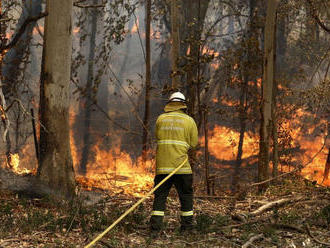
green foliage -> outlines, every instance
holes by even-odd
[[[287,213],[283,213],[279,215],[279,220],[280,218],[281,223],[287,224],[291,224],[291,225],[295,223],[295,222],[301,218],[298,213],[297,210],[293,210]]]
[[[329,205],[325,207],[321,210],[320,214],[321,216],[321,217],[325,219],[328,225],[330,225],[330,205]]]
[[[214,218],[214,222],[216,226],[216,227],[220,227],[223,226],[228,225],[229,221],[230,221],[230,217],[229,216],[225,216],[220,214],[217,214]]]
[[[210,231],[211,226],[213,222],[212,217],[210,215],[206,214],[200,214],[196,216],[196,229],[202,233],[206,233]]]

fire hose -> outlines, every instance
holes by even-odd
[[[165,182],[172,176],[180,169],[181,169],[188,159],[188,155],[186,155],[186,157],[184,161],[174,170],[167,176],[149,192],[142,198],[137,202],[123,214],[115,221],[105,230],[100,234],[92,241],[87,245],[86,244],[85,248],[89,248],[93,246],[98,241],[107,233],[114,227],[123,219],[130,213],[138,206],[143,202],[152,194]]]

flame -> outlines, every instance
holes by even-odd
[[[43,34],[44,32],[44,27],[40,25],[38,27],[34,27],[33,31],[33,35],[39,35],[40,33]]]
[[[205,55],[207,54],[208,55],[216,57],[219,57],[220,54],[213,49],[211,49],[206,46],[204,46],[202,50],[202,54]]]
[[[14,173],[19,174],[35,174],[36,171],[35,170],[31,170],[24,168],[22,168],[18,165],[20,165],[20,158],[18,153],[14,153],[16,154],[11,154],[9,155],[9,159],[7,165],[7,167],[13,171]]]
[[[4,121],[6,120],[6,115],[4,110],[2,106],[0,104],[0,116],[3,122]]]
[[[222,97],[221,100],[221,104],[227,106],[231,107],[236,106],[240,103],[238,101],[230,100],[227,99]]]
[[[330,186],[330,179],[328,178],[323,181],[325,164],[327,159],[327,151],[328,151],[324,145],[324,135],[326,134],[316,136],[313,134],[315,127],[304,130],[304,128],[300,121],[300,117],[315,118],[315,114],[308,113],[302,109],[297,109],[295,114],[291,120],[281,124],[283,129],[287,130],[293,139],[290,142],[291,147],[299,147],[302,153],[294,154],[294,158],[290,158],[290,162],[299,165],[305,166],[301,171],[301,175],[310,180],[314,180],[323,185]],[[237,150],[240,136],[239,132],[227,127],[215,125],[214,129],[209,131],[209,149],[210,155],[214,156],[218,161],[215,162],[215,167],[228,168],[232,166],[225,162],[236,160],[237,154]],[[242,159],[249,158],[249,163],[256,163],[259,151],[259,135],[250,132],[246,132],[244,138]],[[283,172],[289,171],[295,169],[284,164],[279,165]],[[221,102],[233,107],[232,102],[227,102],[222,99]],[[204,146],[204,138],[200,138],[200,143]],[[325,120],[320,123],[320,125],[327,125]]]
[[[11,40],[12,35],[13,37],[14,32],[10,31],[12,32],[6,32],[5,38],[9,40],[10,38]]]
[[[153,184],[153,176],[151,172],[152,170],[153,161],[149,160],[144,164],[141,157],[137,159],[137,164],[135,164],[128,153],[121,151],[119,147],[108,150],[100,150],[100,144],[98,144],[93,147],[92,152],[95,153],[95,157],[94,161],[87,164],[87,173],[85,176],[79,175],[77,177],[78,182],[88,189],[98,188],[101,189],[108,190],[113,193],[121,193],[138,196],[142,195],[143,192],[150,189]]]
[[[153,185],[154,160],[149,158],[146,162],[142,162],[142,158],[133,159],[129,153],[120,149],[121,145],[120,136],[111,148],[105,149],[100,139],[92,148],[90,154],[94,155],[87,164],[87,171],[86,175],[79,175],[78,170],[79,164],[81,160],[81,153],[79,148],[75,145],[73,137],[73,131],[72,127],[70,133],[71,137],[70,142],[73,161],[76,174],[76,179],[82,187],[89,190],[98,189],[105,190],[112,194],[123,193],[128,195],[141,196],[147,191],[151,189]],[[308,165],[301,170],[301,175],[311,180],[315,180],[319,183],[325,185],[330,185],[330,179],[328,178],[322,183],[327,156],[327,149],[321,150],[324,142],[323,134],[318,136],[314,134],[315,127],[311,128],[307,128],[302,125],[300,118],[302,117],[310,119],[316,116],[301,109],[297,109],[292,119],[282,123],[281,128],[290,132],[290,136],[294,138],[290,142],[290,146],[295,147],[299,146],[302,154],[294,154],[294,158],[289,158],[291,162],[302,165]],[[236,160],[237,154],[237,150],[240,136],[239,132],[229,127],[215,125],[213,129],[209,131],[209,153],[216,159],[214,166],[220,168],[233,168],[228,162]],[[18,174],[36,173],[36,169],[30,169],[24,168],[25,165],[36,164],[35,154],[32,141],[30,144],[21,149],[21,159],[18,153],[11,154],[5,166]],[[246,166],[257,162],[259,149],[259,138],[257,132],[246,132],[244,138],[242,159],[244,159],[242,166]],[[289,171],[295,169],[283,163],[278,167],[283,171]],[[74,111],[70,110],[70,125],[72,126],[76,117]],[[233,101],[227,101],[221,98],[221,103],[230,106],[237,104]],[[202,137],[199,142],[204,145],[204,140]],[[325,120],[321,124],[326,125]],[[219,99],[215,98],[212,100],[216,101]],[[148,155],[153,153],[148,151]]]
[[[237,150],[239,138],[239,133],[227,127],[215,125],[214,129],[209,132],[209,151],[212,156],[221,161],[228,161],[235,160],[237,155]],[[245,133],[243,147],[243,154],[242,159],[247,158],[258,154],[259,146],[258,141],[258,137],[251,133]],[[204,143],[204,138],[201,138],[200,141],[203,146]],[[229,167],[219,164],[218,164],[217,167]]]
[[[137,33],[139,29],[139,20],[137,17],[136,21],[133,26],[131,30],[132,35],[133,33]]]
[[[76,173],[76,181],[87,190],[100,189],[108,191],[112,194],[115,193],[120,193],[137,196],[141,196],[153,186],[153,173],[154,161],[150,159],[144,163],[141,157],[137,158],[136,163],[127,152],[121,151],[120,146],[121,142],[119,138],[116,143],[116,147],[109,149],[101,149],[102,145],[101,146],[102,141],[100,139],[91,149],[90,154],[95,154],[94,159],[88,162],[86,175],[79,175],[78,170],[79,164],[81,160],[81,156],[74,142],[73,130],[71,127],[70,136],[70,143],[73,162]],[[74,111],[70,109],[70,125],[72,126],[76,115]],[[148,150],[148,154],[153,153]]]
[[[79,33],[80,29],[80,27],[77,27],[73,29],[73,34],[75,34]]]

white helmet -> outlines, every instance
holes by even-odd
[[[171,95],[169,99],[169,102],[186,102],[185,96],[180,92],[176,92],[172,94]]]

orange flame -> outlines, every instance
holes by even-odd
[[[4,110],[2,106],[0,104],[0,116],[3,122],[4,121],[6,120],[6,115]]]
[[[30,170],[25,168],[21,168],[20,165],[20,158],[18,153],[14,153],[16,154],[10,154],[10,157],[7,165],[14,173],[19,174],[30,174],[30,173],[34,174],[35,172],[35,170]]]
[[[133,33],[137,33],[139,29],[139,20],[137,17],[136,21],[133,26],[131,30],[132,35]]]

